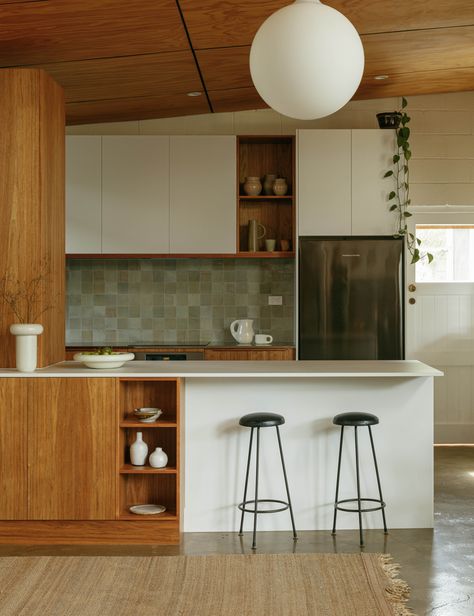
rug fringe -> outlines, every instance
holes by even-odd
[[[394,562],[392,556],[387,554],[381,554],[379,557],[379,562],[389,581],[389,585],[385,589],[387,597],[394,609],[395,616],[416,616],[412,609],[407,607],[406,604],[409,599],[410,593],[410,588],[407,583],[399,578],[400,565]]]

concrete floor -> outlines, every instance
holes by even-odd
[[[435,616],[472,616],[474,611],[474,447],[435,447],[435,529],[391,530],[387,537],[380,531],[366,531],[366,552],[389,552],[401,566],[401,577],[407,581],[412,589],[410,605],[418,616],[429,614]],[[250,532],[241,539],[236,533],[185,533],[181,546],[122,546],[106,547],[86,546],[81,548],[66,546],[21,548],[12,546],[0,546],[0,555],[48,555],[52,554],[111,555],[162,555],[228,553],[249,553],[251,541]],[[358,531],[340,531],[335,538],[325,531],[311,532],[300,532],[298,543],[293,543],[290,532],[262,532],[257,539],[259,553],[310,552],[359,552]],[[389,523],[389,505],[387,513]]]

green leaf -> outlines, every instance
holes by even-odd
[[[413,215],[410,212],[406,211],[405,211],[403,215],[404,215],[405,218],[411,217]]]
[[[420,246],[422,242],[420,238],[416,238],[416,239],[418,246]]]
[[[409,127],[405,126],[403,126],[403,127],[399,129],[399,134],[405,141],[408,140],[408,139],[410,135],[410,131]]]
[[[388,200],[390,200],[396,197],[396,195],[395,191],[391,191],[388,196]]]
[[[393,175],[393,171],[391,170],[390,170],[386,172],[383,177],[385,177],[383,178],[389,177]]]
[[[404,152],[405,156],[405,157],[407,161],[411,159],[412,154],[410,150],[407,150]]]
[[[393,160],[392,158],[394,164],[398,163],[400,160],[400,156],[397,154],[393,156]]]
[[[411,204],[411,199],[408,199],[406,202],[406,204],[407,206]]]
[[[406,108],[408,104],[407,99],[404,97],[402,97],[402,109]]]
[[[403,168],[403,170],[405,174],[408,173],[409,169],[408,165],[406,163]]]
[[[403,185],[405,189],[408,189],[409,187],[408,183],[406,182],[404,182]]]
[[[412,240],[416,239],[414,237],[414,234],[410,233],[409,232],[409,236]]]
[[[398,208],[397,204],[393,204],[389,209],[389,211],[393,211],[397,209]]]
[[[432,262],[434,258],[432,254],[431,253],[427,253],[428,261],[430,263]]]

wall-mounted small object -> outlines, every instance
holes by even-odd
[[[376,115],[380,129],[396,129],[399,127],[402,115],[400,112],[383,112],[376,114]]]
[[[410,305],[414,305],[416,303],[416,299],[412,297],[410,298],[409,299],[409,303]]]
[[[137,432],[136,439],[130,447],[130,460],[132,465],[139,466],[144,466],[145,464],[148,452],[148,446],[143,440],[142,436],[142,432]]]
[[[157,447],[152,453],[149,457],[149,463],[151,467],[156,468],[161,468],[166,467],[168,461],[168,457],[161,447]]]
[[[416,285],[412,283],[412,284],[409,285],[408,288],[410,292],[415,292],[416,290]]]
[[[274,180],[273,189],[273,193],[277,196],[285,196],[288,190],[288,185],[285,178],[278,178]]]
[[[255,176],[249,176],[245,178],[245,182],[243,186],[244,191],[246,195],[251,196],[258,196],[262,191],[262,185],[259,177]]]

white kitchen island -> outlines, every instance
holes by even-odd
[[[378,415],[381,423],[373,429],[389,528],[417,528],[433,526],[433,378],[443,373],[417,361],[394,361],[202,362],[132,362],[118,370],[90,370],[75,362],[64,362],[26,375],[13,370],[1,370],[0,377],[46,378],[51,377],[183,377],[185,382],[184,481],[184,531],[236,531],[240,515],[236,507],[242,496],[250,430],[239,426],[239,417],[250,412],[267,411],[281,413],[287,419],[281,433],[297,528],[303,530],[331,528],[339,437],[339,428],[332,424],[333,415],[349,411],[366,411]],[[261,463],[260,498],[285,498],[285,493],[274,428],[261,429]],[[340,498],[355,497],[355,480],[353,428],[345,431]],[[363,496],[378,497],[367,429],[360,429],[361,484]],[[285,530],[290,528],[288,511],[276,514],[259,516],[259,530]],[[357,528],[357,515],[339,512],[338,528]],[[365,514],[365,527],[381,528],[381,512]],[[247,529],[251,529],[251,517],[248,513]]]

